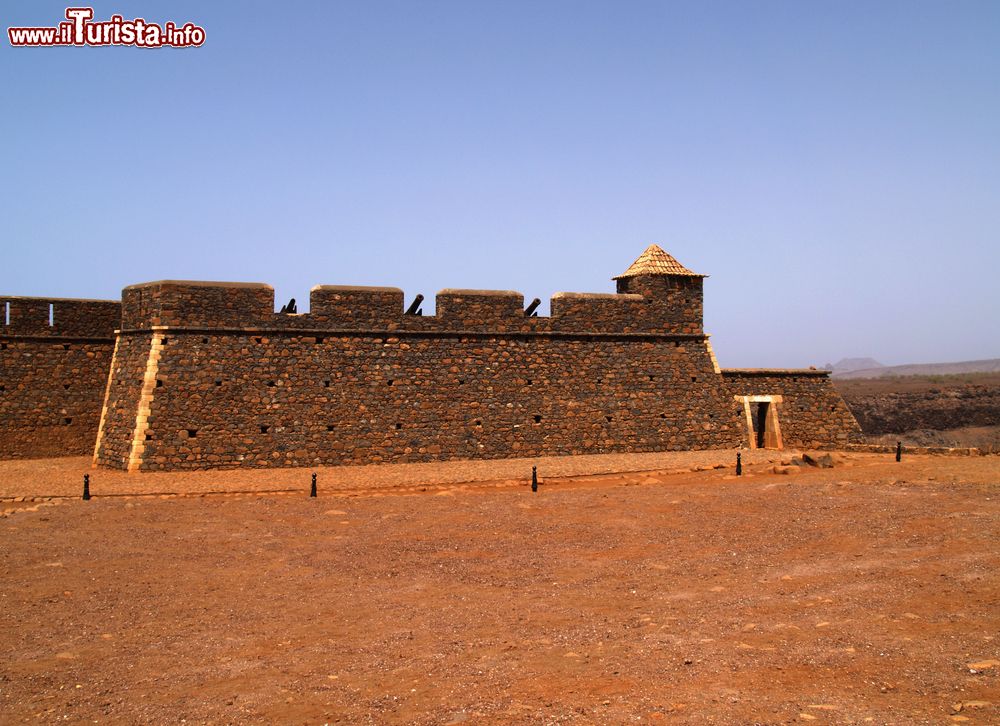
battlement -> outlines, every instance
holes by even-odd
[[[258,325],[274,313],[274,292],[272,286],[261,283],[250,283],[164,280],[133,285],[124,288],[122,295],[122,329],[129,329],[156,326],[213,327]]]
[[[0,296],[0,335],[5,336],[79,337],[113,339],[116,330],[120,325],[122,305],[119,301],[105,300],[12,296]]]
[[[629,293],[556,293],[551,300],[551,316],[531,316],[525,308],[525,295],[509,290],[442,289],[435,295],[435,315],[422,315],[422,296],[418,296],[411,311],[405,307],[407,296],[401,288],[334,285],[316,285],[309,291],[310,311],[302,314],[275,313],[274,288],[262,283],[179,281],[160,281],[133,285],[123,289],[123,330],[146,330],[156,327],[215,329],[444,332],[461,331],[512,333],[522,332],[702,334],[699,304],[697,320],[692,318],[692,310],[658,298]]]

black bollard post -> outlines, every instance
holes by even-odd
[[[897,444],[895,458],[896,462],[901,462],[902,449],[901,442],[898,441]]]
[[[83,492],[82,499],[86,501],[91,499],[89,484],[89,474],[84,474],[83,483]]]
[[[317,497],[317,474],[312,472],[311,483],[310,497]]]
[[[537,471],[534,465],[532,468],[532,476],[531,489],[533,492],[537,492],[538,488],[537,475]]]
[[[737,451],[736,474],[738,476],[742,476],[742,468],[741,453]]]

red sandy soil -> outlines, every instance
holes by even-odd
[[[548,478],[534,495],[521,479],[431,489],[363,486],[313,499],[296,494],[112,497],[4,504],[18,511],[0,520],[0,722],[199,723],[769,723],[999,723],[1000,705],[1000,457],[907,457],[898,465],[889,456],[839,455],[839,467],[782,475],[759,463],[737,479],[731,469],[681,473],[638,473]],[[56,463],[39,463],[36,482],[24,461],[17,487],[22,493],[60,480]],[[216,490],[243,487],[243,472],[213,472]],[[68,461],[65,480],[75,482],[79,462]]]
[[[499,460],[473,460],[410,464],[300,468],[133,473],[93,467],[91,457],[68,457],[44,459],[0,461],[0,501],[20,496],[47,497],[81,495],[84,474],[89,474],[92,494],[100,495],[177,493],[309,491],[312,472],[318,473],[318,489],[325,492],[364,489],[398,491],[401,487],[432,488],[467,482],[494,482],[508,478],[521,483],[530,476],[534,465],[541,476],[567,476],[654,470],[683,472],[735,466],[737,451],[727,450],[527,458]],[[746,463],[788,460],[796,451],[754,450],[741,452]]]

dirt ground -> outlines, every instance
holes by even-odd
[[[309,491],[311,484],[311,473],[317,473],[319,490],[323,492],[369,490],[432,489],[461,483],[510,481],[520,483],[530,478],[533,465],[541,476],[565,476],[659,470],[683,473],[720,467],[735,467],[737,451],[727,450],[525,458],[497,460],[464,460],[429,463],[293,468],[134,473],[93,467],[91,457],[68,457],[44,459],[0,461],[0,503],[22,496],[37,497],[81,496],[84,474],[89,474],[92,495],[235,492],[278,492]],[[794,451],[755,450],[741,452],[746,463],[778,461],[794,455]]]
[[[403,476],[396,487],[380,486],[377,472],[312,500],[303,493],[204,495],[204,491],[245,488],[241,472],[212,472],[213,482],[162,481],[154,489],[199,492],[192,496],[118,496],[9,502],[0,529],[0,722],[89,723],[723,723],[999,723],[1000,704],[1000,457],[907,457],[898,465],[887,455],[841,455],[837,467],[776,475],[771,464],[755,463],[738,479],[732,469],[552,475],[532,494],[524,478],[430,487],[429,470]],[[20,496],[76,483],[80,461],[44,462],[0,470],[0,493]],[[456,467],[441,479],[472,481]]]

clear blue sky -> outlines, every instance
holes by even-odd
[[[706,279],[706,326],[723,366],[798,366],[870,354],[886,364],[1000,358],[1000,2],[478,2],[98,2],[94,15],[196,22],[208,31],[201,49],[10,48],[5,31],[9,25],[51,25],[62,18],[66,3],[31,0],[3,4],[0,50],[2,161],[0,188],[0,293],[73,297],[117,297],[125,284],[167,278],[264,281],[274,285],[279,305],[292,295],[304,302],[313,284],[389,284],[430,296],[442,287],[515,289],[546,301],[554,291],[614,291],[610,277],[624,270],[649,242],[657,242]]]

